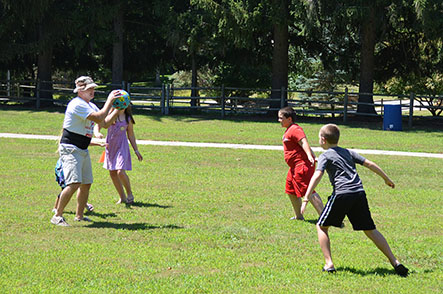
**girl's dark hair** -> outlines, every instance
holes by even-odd
[[[281,108],[279,111],[283,116],[287,118],[291,117],[293,122],[295,122],[296,118],[296,114],[293,108],[288,106],[288,107]]]
[[[130,103],[130,104],[125,110],[125,118],[127,123],[129,123],[129,119],[132,123],[133,124],[135,124],[135,121],[133,117],[132,110],[132,103]]]

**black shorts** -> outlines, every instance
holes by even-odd
[[[353,193],[337,195],[333,195],[328,198],[328,201],[319,218],[317,224],[321,226],[333,226],[340,227],[345,216],[347,216],[354,230],[374,230],[376,227],[371,216],[365,192],[356,192],[358,193]]]

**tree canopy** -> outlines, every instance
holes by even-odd
[[[346,84],[359,85],[361,93],[373,93],[374,86],[380,91],[402,93],[412,91],[433,95],[441,95],[443,80],[443,3],[438,0],[362,0],[358,1],[310,0],[153,0],[149,1],[133,0],[94,1],[86,0],[73,1],[61,0],[0,0],[0,39],[3,45],[0,54],[0,79],[10,70],[14,78],[47,80],[65,78],[72,80],[79,74],[91,74],[96,78],[117,83],[122,81],[151,81],[157,74],[168,75],[181,71],[192,72],[192,86],[201,85],[203,76],[216,86],[224,84],[234,87],[264,87],[278,90],[282,87],[300,86],[296,81],[313,77],[329,79],[331,85]],[[360,95],[361,101],[371,101],[372,95]],[[363,107],[360,112],[370,113],[374,110]]]

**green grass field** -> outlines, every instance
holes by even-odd
[[[0,171],[2,195],[0,199],[0,293],[322,293],[438,293],[443,291],[442,248],[442,159],[389,156],[367,156],[385,170],[397,185],[396,189],[389,189],[378,176],[360,166],[359,171],[366,189],[372,214],[378,228],[388,240],[394,253],[412,272],[408,278],[397,277],[386,259],[361,232],[354,232],[346,219],[344,229],[331,229],[332,252],[338,272],[334,275],[322,274],[323,259],[317,240],[315,226],[316,214],[312,206],[308,206],[305,222],[291,221],[291,205],[284,193],[284,182],[287,170],[281,151],[270,151],[154,146],[138,146],[146,160],[141,163],[133,161],[134,170],[129,173],[137,203],[129,207],[115,204],[118,197],[107,172],[97,161],[102,151],[101,147],[90,147],[94,176],[89,202],[94,204],[96,210],[88,215],[94,223],[74,223],[75,198],[68,205],[64,215],[72,227],[64,228],[50,224],[52,206],[59,189],[52,172],[57,160],[56,143],[52,141],[0,138]],[[242,120],[220,120],[202,117],[144,115],[137,114],[135,129],[137,139],[261,144],[280,145],[283,131],[277,122]],[[442,132],[431,127],[402,132],[383,132],[374,127],[342,127],[343,147],[442,153],[443,148]],[[63,119],[63,113],[0,108],[0,132],[58,135]],[[312,146],[318,146],[316,137],[319,128],[324,122],[299,122],[304,127]],[[332,190],[325,176],[317,190],[325,201]]]

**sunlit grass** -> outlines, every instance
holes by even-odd
[[[442,160],[392,156],[369,156],[391,176],[398,187],[389,189],[379,177],[362,167],[358,167],[367,192],[372,214],[378,228],[388,240],[394,252],[413,272],[407,280],[396,276],[388,262],[363,233],[353,232],[348,220],[344,229],[331,229],[332,248],[338,273],[332,276],[321,272],[323,260],[318,244],[314,225],[317,215],[310,205],[306,213],[306,222],[290,221],[291,212],[290,203],[283,191],[287,168],[280,151],[269,151],[149,146],[138,146],[146,161],[133,163],[134,170],[129,172],[137,204],[130,207],[115,204],[118,197],[107,172],[97,161],[102,151],[101,147],[90,147],[94,176],[90,200],[97,209],[89,215],[94,222],[90,224],[73,223],[76,199],[71,200],[65,212],[66,219],[72,226],[68,228],[55,227],[49,223],[52,206],[59,189],[54,179],[53,171],[57,158],[55,142],[49,141],[0,138],[0,173],[2,192],[0,199],[0,293],[303,293],[424,293],[441,292],[442,236],[441,168]],[[142,115],[137,114],[135,130],[138,139],[243,143],[279,145],[283,131],[277,122],[254,122],[246,120],[222,120],[198,117]],[[441,152],[442,138],[438,131],[391,132],[343,126],[342,133],[343,144],[357,148],[401,149],[408,151],[428,151]],[[61,112],[1,111],[0,132],[48,134],[58,135],[63,117]],[[316,134],[322,123],[301,122],[312,144],[316,146]],[[324,202],[332,190],[325,176],[317,190]]]

